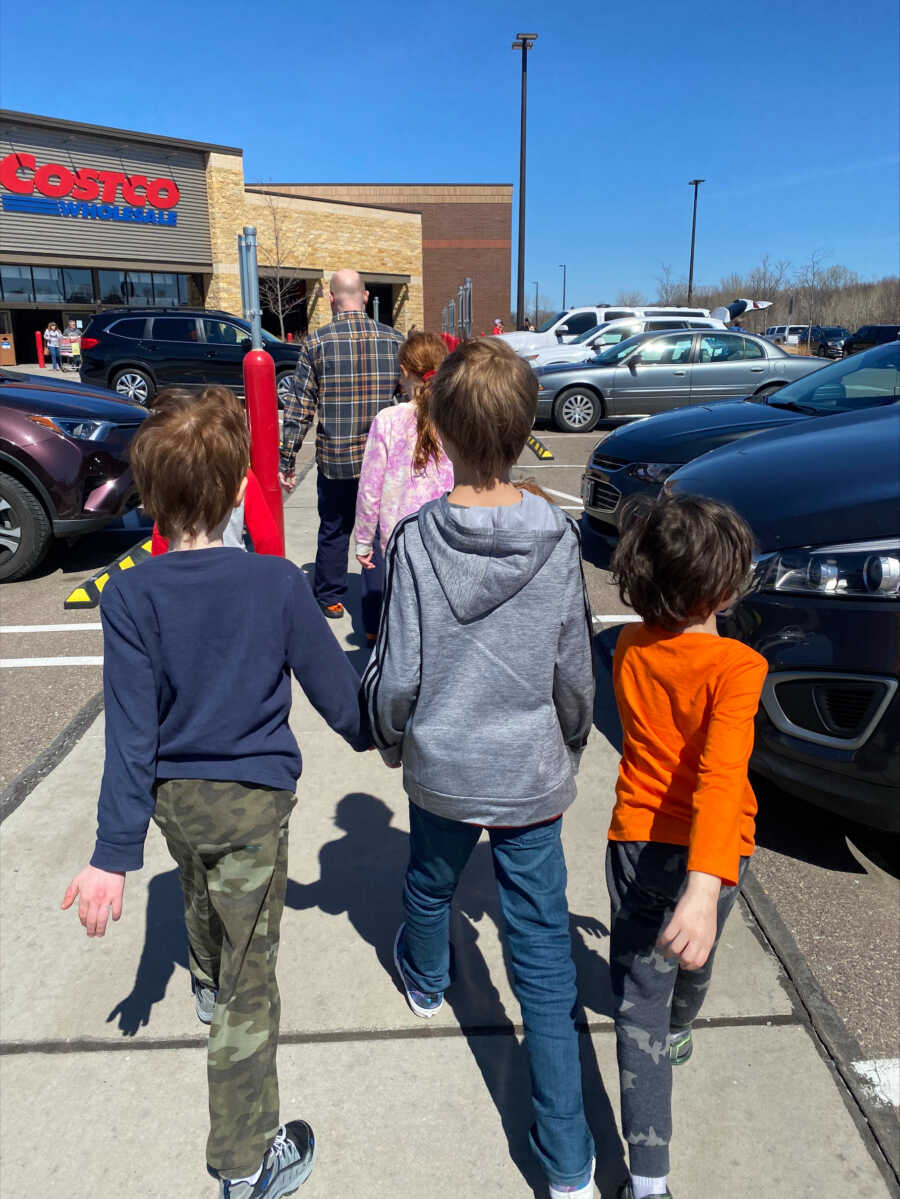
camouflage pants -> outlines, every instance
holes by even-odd
[[[291,792],[251,787],[240,783],[186,779],[159,783],[154,817],[179,868],[183,887],[191,971],[199,983],[219,989],[208,1045],[208,1079],[211,1128],[207,1146],[207,1164],[225,1176],[240,1177],[254,1173],[280,1125],[276,1054],[281,1004],[275,972],[287,875],[288,819],[296,800]]]
[[[669,1172],[669,1145],[672,1133],[671,1099],[672,1079],[667,1037],[688,1028],[698,1015],[710,983],[716,947],[726,919],[735,902],[749,858],[741,858],[738,886],[722,886],[718,903],[717,939],[704,967],[696,971],[685,971],[655,947],[659,936],[672,914],[687,881],[687,849],[667,843],[609,842],[605,869],[611,901],[610,971],[614,1001],[623,1133],[628,1146],[632,1174],[660,1178]]]

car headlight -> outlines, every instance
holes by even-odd
[[[812,594],[824,596],[900,599],[900,540],[888,539],[868,542],[782,551],[759,559],[751,576],[750,591],[761,591]]]
[[[655,463],[634,463],[628,469],[628,473],[639,480],[650,483],[661,484],[683,464]]]
[[[53,431],[74,439],[95,441],[104,439],[115,426],[112,422],[80,418],[64,418],[56,417],[52,418],[42,415],[29,415],[28,419]]]
[[[538,358],[538,353],[527,355],[523,355],[524,361],[532,361]]]

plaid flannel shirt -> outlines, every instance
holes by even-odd
[[[337,314],[329,324],[311,333],[301,349],[293,382],[293,394],[288,394],[283,421],[280,468],[285,473],[293,473],[295,456],[317,413],[316,458],[318,466],[327,479],[359,478],[368,431],[377,412],[393,403],[399,388],[398,349],[404,338],[397,330],[373,321],[360,310]]]

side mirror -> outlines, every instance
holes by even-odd
[[[252,338],[246,337],[241,340],[240,345],[241,348],[246,351],[250,350],[252,347]]]
[[[569,330],[567,324],[562,325],[557,327],[555,331],[556,335],[558,338],[568,334]]]
[[[630,371],[634,372],[636,367],[642,362],[640,350],[629,357],[627,361],[627,365]]]

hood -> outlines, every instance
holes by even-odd
[[[553,333],[538,333],[534,331],[515,331],[497,335],[498,339],[504,341],[512,347],[518,354],[527,348],[539,348],[554,344],[558,341]]]
[[[37,376],[15,376],[7,371],[0,374],[0,405],[21,411],[50,416],[91,418],[120,424],[139,423],[149,414],[145,408],[118,395],[113,391],[70,383],[56,383]]]
[[[531,493],[524,492],[521,504],[511,507],[487,508],[467,508],[451,505],[445,496],[420,510],[418,522],[423,544],[445,596],[457,620],[467,623],[486,615],[516,595],[544,566],[564,534],[568,524],[565,514],[554,505]]]
[[[604,456],[621,458],[630,462],[686,463],[702,454],[730,443],[734,440],[809,419],[806,415],[760,403],[737,400],[699,406],[678,408],[622,427],[612,433],[601,443],[600,452]]]
[[[584,378],[584,371],[590,369],[592,377],[597,372],[605,370],[615,370],[615,364],[601,364],[596,361],[596,357],[592,355],[591,357],[579,362],[566,362],[549,365],[535,364],[535,370],[539,383],[546,379],[551,386],[556,385],[560,377],[569,374],[575,373],[578,379]]]
[[[705,495],[732,504],[751,524],[762,552],[809,545],[836,544],[896,535],[900,487],[897,464],[900,459],[900,405],[892,405],[803,422],[797,426],[775,430],[717,450],[678,470],[666,484],[678,492]]]

